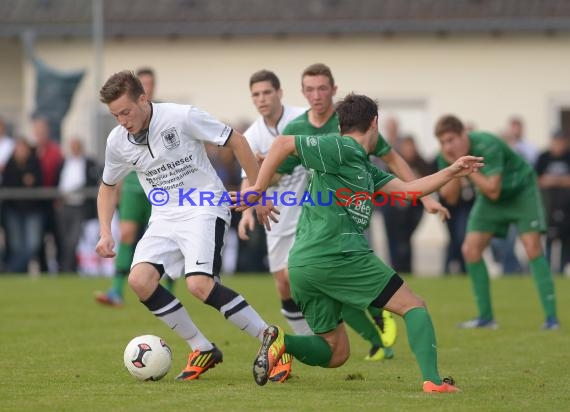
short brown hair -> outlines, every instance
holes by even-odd
[[[329,79],[330,85],[334,87],[335,83],[332,73],[329,67],[324,64],[320,63],[316,63],[311,65],[304,70],[302,74],[302,79],[307,76],[316,76],[320,75],[325,76]]]
[[[116,73],[109,77],[109,78],[100,90],[100,101],[105,104],[108,104],[118,99],[125,94],[128,94],[131,99],[135,101],[142,95],[145,93],[144,89],[140,81],[132,71],[128,70],[123,70],[123,71]]]
[[[336,104],[336,110],[338,117],[340,132],[343,134],[355,131],[363,133],[369,129],[372,121],[378,114],[378,106],[376,102],[367,96],[350,93],[346,97]]]
[[[279,79],[274,72],[267,70],[260,70],[251,75],[249,83],[249,87],[251,88],[253,84],[266,81],[270,82],[272,86],[275,90],[280,90],[280,83]]]
[[[460,119],[453,115],[445,115],[440,118],[437,123],[434,131],[436,136],[439,137],[444,134],[450,132],[461,134],[464,130],[464,126]]]

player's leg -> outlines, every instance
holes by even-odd
[[[219,311],[224,317],[246,333],[261,340],[263,339],[263,331],[267,328],[267,324],[242,296],[232,289],[221,284],[219,278],[222,262],[222,250],[225,236],[228,226],[227,221],[212,215],[199,215],[189,220],[185,226],[179,225],[176,232],[171,235],[177,243],[184,256],[184,271],[188,290],[196,297],[205,303]]]
[[[288,254],[294,242],[295,233],[283,236],[277,236],[267,235],[267,244],[269,267],[272,274],[279,297],[281,301],[281,312],[287,321],[294,333],[300,335],[308,335],[312,333],[300,309],[291,296],[289,280],[289,275],[287,267]]]
[[[555,330],[559,328],[559,324],[557,315],[554,283],[550,267],[543,253],[541,243],[540,234],[537,232],[527,232],[520,235],[521,240],[523,244],[529,260],[529,264],[533,279],[538,292],[545,316],[545,322],[542,329],[549,330]]]
[[[128,280],[129,285],[149,311],[187,342],[192,351],[189,357],[187,366],[177,378],[179,380],[190,380],[198,378],[204,372],[222,361],[223,357],[221,352],[204,336],[191,319],[187,311],[178,299],[159,283],[160,277],[164,271],[163,265],[142,262],[134,265],[129,275]]]
[[[137,238],[139,231],[137,222],[131,221],[125,221],[121,220],[119,223],[120,239],[115,260],[115,271],[110,289],[106,292],[97,292],[95,296],[96,301],[102,304],[118,307],[122,306],[124,301],[124,291],[133,257]]]
[[[462,252],[465,259],[468,273],[469,274],[478,310],[478,318],[463,323],[459,325],[462,328],[496,328],[491,301],[489,276],[486,264],[483,259],[483,252],[492,238],[493,234],[488,232],[481,232],[471,231],[466,236],[462,248]]]
[[[317,284],[310,281],[322,272],[321,268],[303,267],[290,268],[290,275],[295,276],[298,280],[296,288],[293,292],[296,301],[299,301],[311,329],[318,334],[312,335],[294,335],[284,334],[283,330],[276,326],[270,326],[265,332],[263,341],[255,360],[253,369],[255,381],[260,385],[264,385],[269,377],[269,373],[281,356],[292,355],[300,361],[310,366],[333,367],[339,366],[346,361],[349,355],[349,345],[344,326],[341,321],[341,314],[342,303],[330,298],[319,291]]]
[[[424,301],[412,292],[410,288],[395,274],[371,305],[384,308],[403,317],[407,329],[409,345],[416,358],[422,374],[424,392],[454,392],[458,390],[451,378],[441,378],[438,371],[436,337],[432,321]]]
[[[115,260],[115,273],[113,277],[111,288],[106,292],[96,293],[96,300],[100,303],[115,306],[122,306],[124,299],[124,291],[126,282],[132,263],[136,245],[147,226],[151,211],[151,206],[135,175],[128,175],[122,187],[119,208],[119,225],[120,239]]]
[[[388,359],[393,357],[393,350],[385,347],[377,327],[368,316],[366,311],[351,306],[347,306],[342,308],[342,316],[345,322],[363,338],[370,343],[371,347],[368,353],[364,359],[372,361],[379,361],[388,358]]]
[[[530,269],[539,294],[541,303],[545,314],[545,322],[542,329],[549,330],[555,330],[559,328],[559,324],[557,316],[554,283],[550,266],[545,257],[542,248],[540,234],[545,232],[547,227],[542,199],[536,182],[534,185],[529,185],[516,199],[511,210],[515,209],[517,216],[516,224],[529,261]]]

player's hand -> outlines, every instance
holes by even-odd
[[[421,198],[421,200],[426,211],[431,214],[435,214],[437,213],[441,221],[443,222],[451,217],[449,210],[445,207],[438,201],[428,196]]]
[[[98,242],[96,246],[96,253],[100,256],[104,258],[108,258],[115,257],[115,252],[113,251],[115,243],[111,235],[102,235]]]
[[[271,200],[267,200],[255,206],[256,213],[257,217],[259,223],[264,226],[267,231],[271,231],[271,224],[270,220],[274,222],[274,223],[278,223],[277,215],[280,214],[279,210],[275,208]]]
[[[467,176],[472,173],[478,172],[484,165],[483,160],[485,159],[482,157],[468,156],[463,156],[458,159],[450,166],[448,168],[454,178],[460,177]]]
[[[240,239],[245,240],[249,240],[248,232],[250,232],[254,230],[255,223],[255,219],[251,210],[252,209],[248,209],[243,212],[240,220],[238,226],[238,235]]]
[[[240,192],[230,192],[230,198],[233,204],[230,208],[238,212],[242,212],[252,207],[254,207],[256,211],[258,222],[264,226],[269,232],[271,229],[270,220],[276,223],[278,223],[277,215],[280,214],[279,210],[275,208],[272,201],[261,197],[263,193],[258,187],[253,186],[246,188]]]

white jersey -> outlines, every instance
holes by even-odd
[[[200,214],[211,214],[230,221],[229,198],[222,183],[207,156],[203,141],[223,146],[232,133],[231,128],[215,119],[210,115],[192,106],[169,103],[152,103],[152,113],[147,135],[143,142],[137,142],[123,126],[117,126],[110,133],[107,142],[103,175],[103,182],[108,185],[114,185],[121,181],[130,171],[135,170],[141,185],[152,204],[151,222],[158,220],[175,221],[183,221]]]
[[[269,196],[277,196],[277,203],[273,200],[277,208],[280,212],[279,219],[279,223],[272,225],[271,231],[266,232],[268,236],[283,236],[295,233],[297,222],[301,212],[301,208],[298,204],[303,194],[307,187],[308,173],[304,167],[300,165],[294,169],[293,174],[287,175],[283,175],[278,185],[267,188],[267,199],[273,199]],[[266,155],[275,138],[284,130],[288,123],[305,112],[305,108],[288,106],[284,105],[283,113],[275,128],[269,127],[261,116],[250,126],[244,134],[253,152]],[[282,199],[286,202],[292,203],[292,196],[295,196],[296,201],[294,206],[286,206],[282,204]],[[246,176],[242,171],[242,177]]]

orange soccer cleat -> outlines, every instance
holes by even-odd
[[[208,370],[215,367],[215,365],[223,361],[223,353],[214,345],[213,349],[206,351],[194,350],[189,356],[186,368],[176,377],[176,380],[181,381],[185,381],[197,379]]]

